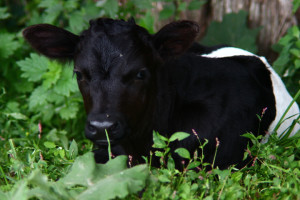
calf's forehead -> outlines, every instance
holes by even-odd
[[[141,58],[144,51],[144,46],[142,42],[130,31],[123,32],[119,34],[108,34],[104,31],[98,30],[95,31],[93,27],[89,27],[91,28],[87,30],[80,36],[80,41],[77,47],[75,59],[75,63],[76,67],[83,68],[97,68],[101,67],[103,70],[108,71],[109,67],[116,64],[116,63],[121,64],[133,62],[138,62]]]

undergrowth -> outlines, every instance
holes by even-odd
[[[186,150],[182,148],[175,150],[185,161],[183,171],[177,170],[171,155],[169,145],[172,141],[184,139],[187,133],[176,133],[168,139],[154,132],[154,147],[158,150],[152,153],[152,157],[159,157],[161,168],[151,168],[151,158],[146,159],[147,163],[127,169],[127,157],[121,156],[111,160],[106,165],[96,164],[91,153],[93,147],[92,143],[84,138],[83,130],[85,119],[81,97],[69,67],[33,53],[22,37],[21,32],[27,26],[39,23],[48,23],[65,28],[77,34],[88,26],[89,19],[100,17],[127,18],[134,16],[138,24],[148,29],[151,33],[155,32],[155,21],[167,19],[179,19],[181,11],[198,9],[208,1],[203,0],[179,1],[161,0],[128,0],[119,5],[117,0],[102,1],[84,0],[65,1],[55,0],[41,0],[27,1],[0,1],[0,147],[0,200],[13,199],[23,200],[30,199],[176,199],[300,199],[300,160],[300,148],[299,133],[290,138],[284,137],[279,138],[274,134],[270,135],[268,143],[260,143],[261,138],[249,133],[243,135],[250,139],[254,145],[247,148],[244,156],[251,159],[251,163],[239,170],[232,166],[225,170],[220,170],[212,164],[204,163],[204,158],[200,151],[192,155]],[[215,41],[222,42],[226,39],[226,44],[244,48],[254,52],[257,48],[255,42],[257,30],[248,30],[246,21],[247,13],[229,14],[222,23],[213,22],[208,28],[209,36],[204,37],[203,42],[211,44]],[[299,59],[300,35],[299,26],[294,26],[274,48],[281,55],[274,64],[276,70],[283,78],[293,95],[299,90]],[[159,1],[163,7],[156,18],[152,13],[153,5]],[[294,12],[300,6],[299,0],[294,0]],[[203,149],[207,142],[218,142],[216,141],[203,141],[198,148]],[[229,30],[227,36],[219,36],[223,29]],[[235,19],[235,23],[228,22]]]

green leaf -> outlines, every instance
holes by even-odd
[[[158,176],[158,180],[163,183],[170,183],[171,182],[170,178],[166,175],[164,174],[162,174]]]
[[[214,45],[224,44],[229,45],[236,47],[242,48],[251,52],[256,53],[257,51],[256,42],[255,44],[256,39],[259,29],[247,29],[247,14],[245,11],[241,11],[238,13],[233,13],[225,15],[222,22],[213,21],[209,26],[206,36],[203,38],[202,43],[209,46]]]
[[[94,158],[93,152],[89,152],[77,158],[72,166],[71,171],[64,177],[57,181],[68,187],[75,185],[87,186],[90,184],[91,180],[93,177],[94,170],[96,169],[96,164]]]
[[[14,52],[21,46],[20,43],[15,40],[15,34],[5,33],[1,33],[0,31],[0,60],[3,60],[8,58],[13,55]]]
[[[45,105],[47,102],[48,94],[45,88],[41,86],[38,87],[34,90],[29,98],[29,109],[31,110],[39,106]]]
[[[18,120],[26,120],[29,118],[21,113],[7,113],[6,115]]]
[[[77,33],[77,34],[79,33],[85,28],[86,24],[86,20],[84,18],[84,13],[80,11],[75,11],[75,13],[74,11],[70,17],[69,23],[70,25],[71,30],[69,30],[73,33]]]
[[[70,158],[74,159],[75,158],[77,157],[78,153],[78,146],[75,140],[72,140],[72,141],[69,148],[68,153],[69,151]]]
[[[7,12],[7,8],[5,7],[0,7],[0,20],[6,19],[10,17],[11,16],[10,13]]]
[[[112,174],[98,181],[91,187],[90,187],[78,196],[78,199],[98,199],[105,200],[117,198],[124,198],[128,195],[141,191],[145,186],[148,175],[147,166],[145,165],[138,165],[133,168],[127,169],[121,172],[114,174]]]
[[[48,71],[47,72],[43,74],[42,78],[44,79],[43,83],[43,87],[45,87],[45,89],[49,89],[51,86],[57,82],[60,76],[62,69],[61,65],[57,62],[53,61],[49,63]]]
[[[187,149],[183,148],[179,148],[177,149],[173,152],[178,153],[178,155],[184,158],[189,159],[191,158],[190,155],[189,151]]]
[[[53,142],[47,141],[45,143],[44,141],[44,145],[46,148],[53,149],[51,148],[56,148],[56,146]]]
[[[297,39],[299,39],[300,33],[300,31],[298,27],[297,26],[293,26],[291,29],[293,37]]]
[[[194,0],[190,2],[188,6],[188,10],[199,10],[203,5],[207,3],[207,0]]]
[[[292,8],[293,13],[296,13],[298,9],[300,6],[300,0],[293,0],[293,10]]]
[[[65,66],[62,69],[61,75],[59,79],[53,89],[58,94],[63,95],[69,97],[71,92],[77,92],[78,90],[77,82],[76,81],[72,76],[73,72],[72,73],[72,68]]]
[[[27,200],[27,197],[29,190],[27,186],[27,182],[25,181],[20,181],[16,183],[13,188],[11,192],[10,190],[10,196],[9,200],[10,199]]]
[[[292,48],[291,50],[290,48],[290,53],[295,56],[295,57],[299,59],[300,57],[300,49]]]
[[[185,132],[178,132],[174,133],[170,138],[169,141],[172,142],[176,140],[180,141],[190,136],[190,134]]]
[[[174,15],[175,13],[176,8],[174,4],[172,3],[168,3],[170,4],[166,4],[163,9],[159,14],[159,19],[162,20],[167,19]]]
[[[78,103],[72,102],[74,103],[67,104],[59,110],[59,115],[60,115],[62,119],[67,119],[65,120],[72,119],[76,118],[77,113],[79,109],[79,107]]]
[[[85,186],[88,188],[79,194],[76,198],[79,199],[99,199],[103,200],[117,198],[123,198],[130,194],[136,193],[141,190],[145,187],[146,181],[149,175],[146,165],[139,165],[129,169],[127,169],[127,163],[126,165],[127,156],[119,156],[113,159],[105,164],[96,164],[94,158],[93,154],[91,152],[77,158],[74,163],[72,167],[70,172],[63,178],[58,181],[61,184],[68,187],[73,187],[77,185]]]
[[[187,169],[193,169],[200,166],[201,162],[199,161],[193,161],[193,162],[189,164]]]
[[[108,16],[112,18],[115,18],[117,14],[119,8],[118,7],[118,1],[116,0],[107,0],[103,6],[105,13],[107,13]]]
[[[138,24],[148,30],[149,33],[153,34],[154,32],[154,17],[153,17],[151,12],[150,11],[146,13],[145,16],[141,17],[138,22]]]
[[[132,0],[132,1],[137,8],[140,9],[150,9],[154,6],[152,6],[152,1],[150,0]]]
[[[23,72],[21,76],[28,79],[28,81],[36,82],[41,80],[43,75],[47,70],[49,62],[49,61],[46,57],[37,55],[38,54],[32,53],[30,54],[30,58],[26,58],[25,60],[19,61],[18,60],[17,64],[21,69]]]
[[[156,148],[163,148],[167,147],[167,146],[166,142],[161,139],[162,138],[158,136],[161,136],[155,131],[153,131],[153,143],[154,141],[153,147]]]

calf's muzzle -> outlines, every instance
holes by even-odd
[[[123,138],[125,134],[125,128],[124,121],[119,118],[111,116],[109,117],[106,117],[110,115],[105,114],[107,115],[99,115],[92,117],[88,117],[88,119],[86,123],[85,131],[86,137],[96,144],[99,145],[107,145],[108,143],[106,135],[106,131],[107,132],[111,144],[113,144],[117,142]]]

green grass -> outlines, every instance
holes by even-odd
[[[274,134],[269,137],[269,141],[265,144],[260,143],[261,136],[257,137],[250,133],[243,135],[250,138],[254,145],[247,149],[244,156],[252,159],[250,165],[238,170],[233,166],[225,170],[220,170],[211,164],[203,163],[203,155],[191,155],[184,149],[180,148],[175,151],[180,155],[191,160],[182,171],[178,171],[170,154],[169,143],[176,140],[181,140],[187,137],[186,133],[179,132],[167,139],[154,131],[154,145],[158,150],[152,154],[161,158],[161,168],[153,168],[148,164],[140,165],[127,169],[127,157],[123,156],[111,160],[106,164],[96,164],[91,153],[92,145],[89,141],[82,139],[68,141],[54,139],[62,137],[60,131],[52,131],[44,133],[40,123],[36,124],[37,128],[32,128],[29,117],[21,117],[17,115],[6,115],[2,113],[1,117],[2,123],[6,122],[7,126],[2,127],[0,143],[1,147],[0,154],[0,199],[99,199],[152,199],[300,199],[300,193],[300,160],[300,132],[290,138],[279,138]],[[208,167],[213,167],[210,171],[204,169]],[[205,148],[205,143],[198,148]],[[191,170],[196,167],[201,170]],[[17,130],[19,135],[14,134]]]

